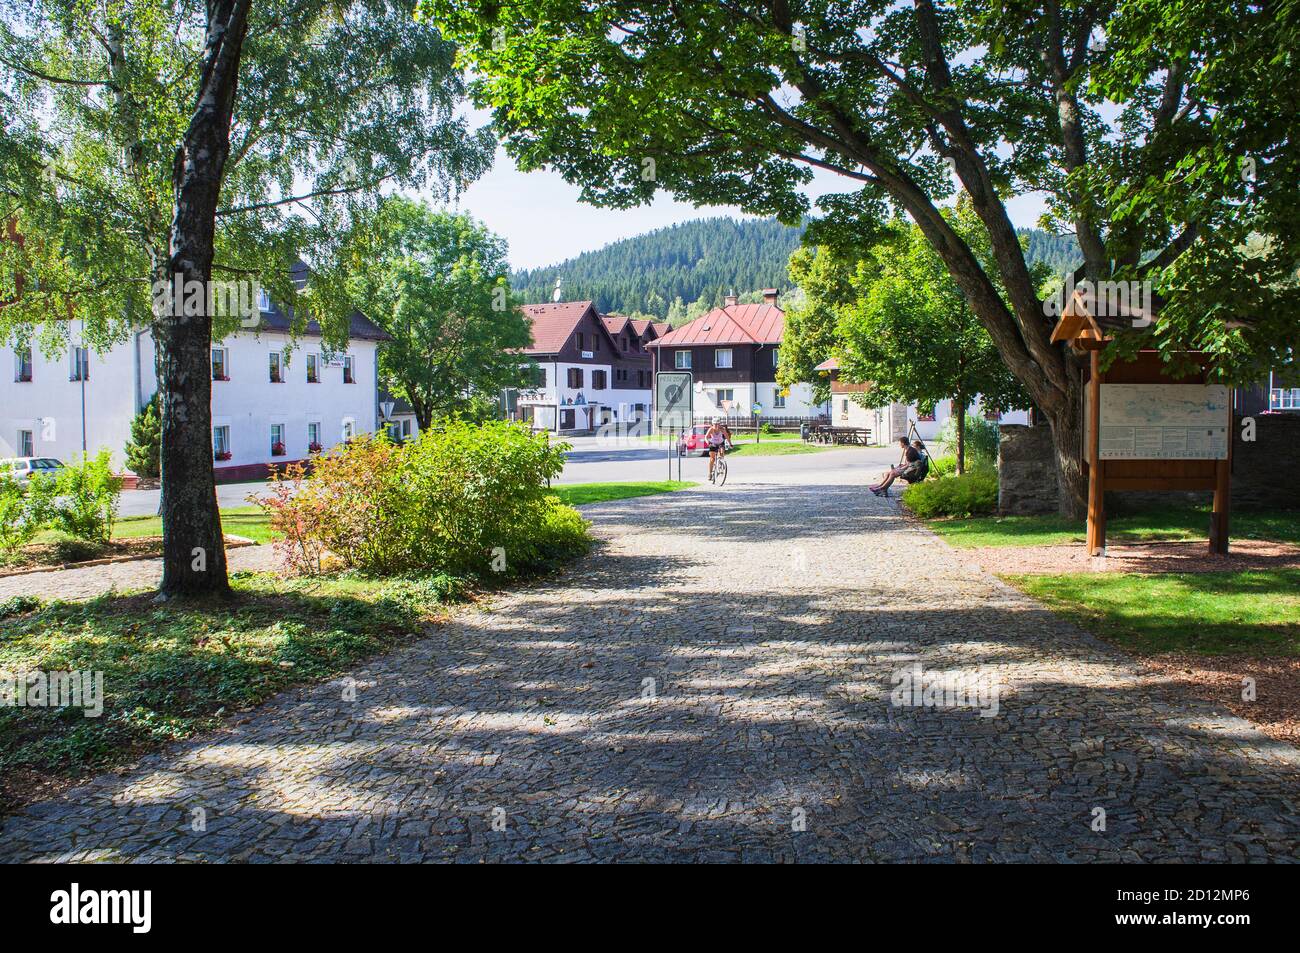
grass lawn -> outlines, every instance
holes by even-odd
[[[150,594],[104,597],[85,603],[52,603],[43,607],[9,606],[10,617],[0,622],[0,672],[83,671],[103,672],[103,716],[88,719],[81,709],[0,706],[0,812],[72,779],[130,758],[149,748],[217,726],[221,714],[253,707],[292,684],[333,677],[353,666],[360,659],[417,637],[445,612],[432,582],[384,581],[351,578],[285,579],[267,574],[234,574],[232,599],[153,606]]]
[[[244,537],[262,543],[271,541],[276,537],[270,530],[267,514],[257,506],[246,506],[221,510],[222,527],[225,533]],[[146,536],[158,536],[162,534],[161,519],[157,516],[122,517],[114,526],[114,538],[128,538]]]
[[[562,502],[569,505],[576,506],[681,490],[697,484],[687,481],[643,481],[639,482],[616,482],[555,485],[550,492]]]
[[[1056,516],[1025,516],[991,517],[953,520],[941,519],[927,521],[927,526],[955,547],[1059,545],[1085,541],[1085,523]],[[1154,509],[1135,514],[1112,516],[1107,522],[1108,542],[1145,542],[1165,540],[1195,540],[1208,538],[1209,509],[1183,506]],[[1231,514],[1231,534],[1233,538],[1260,539],[1300,544],[1300,511],[1242,511]]]
[[[765,436],[758,443],[747,437],[734,440],[734,449],[731,454],[735,456],[762,456],[802,454],[823,452],[832,448],[826,445],[806,443],[795,437],[791,439],[774,438]]]
[[[1005,576],[1006,580],[1061,614],[1107,640],[1138,653],[1186,652],[1205,655],[1300,655],[1300,569],[1157,575],[1106,573]]]

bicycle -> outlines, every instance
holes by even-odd
[[[710,482],[717,486],[721,486],[725,484],[728,471],[726,460],[727,449],[724,445],[719,451],[712,463],[712,467],[710,477]]]

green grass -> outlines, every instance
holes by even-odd
[[[272,541],[277,537],[270,529],[268,516],[261,508],[254,506],[221,509],[222,526],[225,533],[245,537],[260,543]],[[114,538],[129,538],[147,536],[157,536],[162,534],[161,519],[157,516],[124,517],[114,525]]]
[[[455,589],[436,576],[426,581],[381,581],[352,578],[286,579],[267,574],[235,574],[233,599],[152,605],[151,594],[105,596],[90,602],[0,606],[11,617],[0,620],[0,671],[86,671],[103,673],[104,705],[102,717],[87,718],[81,710],[0,706],[0,810],[25,800],[24,787],[13,783],[16,772],[46,778],[71,778],[124,761],[149,748],[214,727],[222,713],[252,707],[291,685],[333,677],[351,668],[358,660],[419,636],[427,624],[443,614],[439,599]]]
[[[788,440],[764,436],[758,443],[747,437],[734,440],[734,448],[729,456],[758,456],[791,455],[823,452],[834,448],[826,445],[806,443],[796,437]]]
[[[926,525],[952,545],[959,548],[1005,546],[1058,545],[1084,542],[1085,523],[1056,516],[995,516],[956,520],[931,520]],[[1141,513],[1113,516],[1107,520],[1107,539],[1112,542],[1145,542],[1165,540],[1199,540],[1208,538],[1209,512],[1207,508],[1185,506],[1153,509]],[[1231,514],[1231,536],[1240,539],[1260,539],[1300,544],[1300,511],[1242,511]]]
[[[616,482],[555,485],[550,492],[566,504],[576,506],[676,491],[697,485],[687,481],[643,481],[639,482]]]
[[[1209,655],[1300,655],[1300,569],[1156,575],[1105,573],[1006,576],[1007,581],[1106,640],[1143,654],[1174,652]]]

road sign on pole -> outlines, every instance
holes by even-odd
[[[654,406],[655,414],[655,430],[660,433],[670,429],[689,429],[693,423],[693,397],[692,376],[691,372],[673,371],[665,371],[656,373]]]

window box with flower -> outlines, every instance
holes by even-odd
[[[216,451],[214,454],[214,459],[219,462],[228,461],[232,458],[232,453],[229,451]]]
[[[309,445],[308,449],[310,453],[317,454],[321,452],[323,448],[319,442],[312,441]]]
[[[274,442],[271,447],[271,456],[284,456],[286,452],[284,443],[280,442]]]

